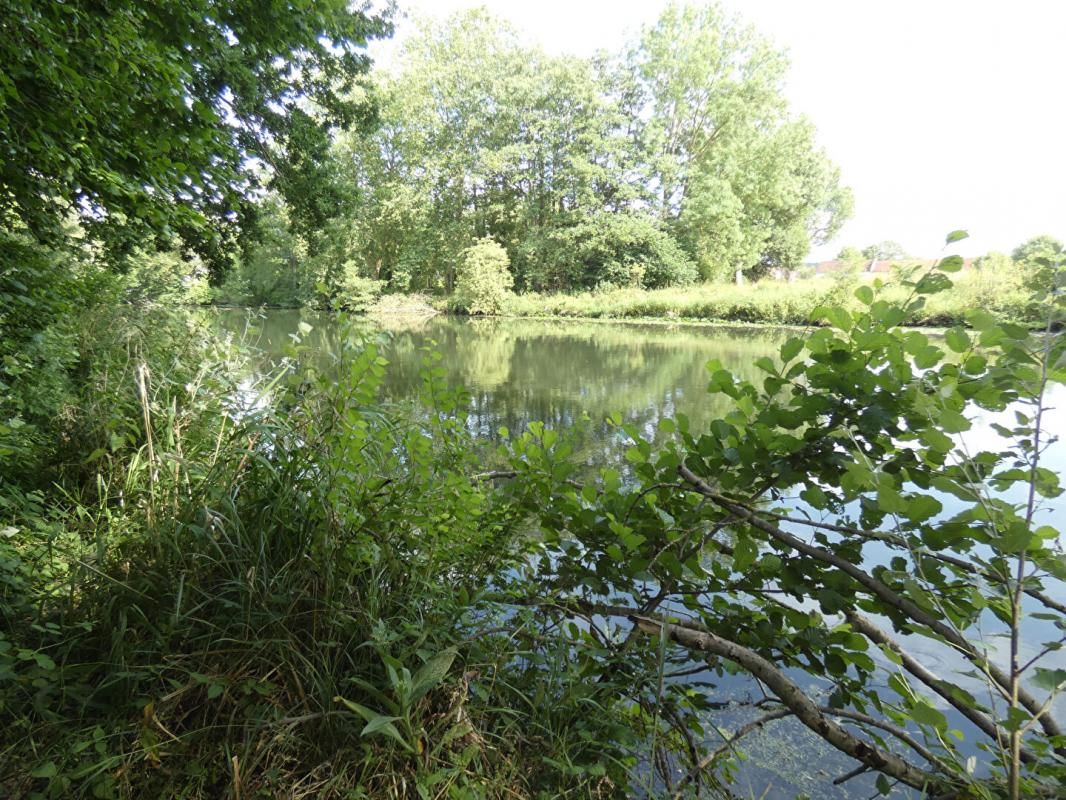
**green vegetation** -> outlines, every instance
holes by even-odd
[[[413,37],[396,75],[369,75],[362,45],[390,24],[345,2],[0,3],[0,597],[0,794],[17,798],[265,797],[396,798],[731,796],[745,735],[786,717],[808,729],[886,796],[899,785],[934,798],[1061,797],[1066,758],[1060,696],[1066,687],[1066,574],[1058,473],[1049,466],[1051,392],[1066,381],[1062,245],[1044,236],[957,278],[961,257],[870,284],[849,273],[823,283],[690,286],[692,281],[790,268],[845,218],[850,200],[807,123],[790,116],[781,96],[783,58],[719,8],[670,7],[624,56],[583,61],[536,52],[481,11]],[[706,420],[655,409],[636,424],[605,414],[626,455],[604,463],[611,448],[579,447],[588,420],[549,413],[499,437],[495,453],[474,435],[471,397],[432,347],[422,350],[415,397],[382,399],[391,343],[343,326],[314,349],[304,321],[275,364],[217,329],[202,310],[165,307],[220,298],[365,311],[386,291],[431,290],[471,314],[562,313],[787,321],[820,325],[733,372],[710,360]],[[654,360],[663,386],[691,365],[658,355],[684,336],[665,330],[647,352],[610,355],[619,381]],[[457,350],[492,383],[505,383],[515,337]],[[941,340],[904,327],[910,323],[952,324]],[[605,411],[624,389],[589,396],[587,407]],[[587,292],[582,295],[511,295],[511,289]]]
[[[255,209],[249,201],[265,174],[290,205],[300,225],[318,227],[335,214],[341,193],[329,182],[328,171],[308,169],[309,159],[324,150],[331,126],[365,126],[374,111],[354,90],[369,63],[361,49],[368,39],[388,33],[388,20],[358,12],[346,0],[304,1],[266,7],[254,2],[215,3],[211,0],[151,5],[123,0],[104,5],[86,0],[44,5],[30,0],[4,0],[0,7],[0,142],[4,155],[0,170],[0,218],[5,226],[18,222],[40,237],[50,237],[74,213],[118,256],[156,234],[166,243],[178,235],[210,259],[216,280],[229,263],[240,219]],[[272,165],[272,171],[247,169],[257,159]]]
[[[622,778],[619,749],[631,735],[614,728],[623,709],[580,723],[576,698],[534,705],[530,692],[552,690],[544,678],[552,657],[533,643],[519,655],[511,638],[491,634],[494,618],[477,596],[510,562],[515,511],[473,478],[478,464],[463,425],[464,394],[442,384],[430,353],[423,371],[427,426],[413,425],[406,413],[389,412],[374,399],[386,363],[373,343],[346,340],[327,374],[282,372],[249,386],[234,349],[197,324],[159,313],[136,319],[98,309],[71,322],[83,373],[49,431],[38,425],[34,467],[4,459],[0,552],[0,720],[10,733],[0,751],[4,796],[101,797],[275,795],[313,784],[316,797],[408,796],[407,781],[435,794],[462,789],[482,797],[562,791],[598,783],[607,770]],[[574,769],[548,767],[541,756],[574,759]]]
[[[513,277],[509,270],[509,260],[506,250],[490,238],[484,238],[463,252],[457,273],[456,288],[452,300],[457,308],[471,314],[494,314],[499,312],[506,300],[513,285]]]
[[[274,242],[291,239],[290,254],[273,260],[292,292],[248,292],[264,268],[253,247],[238,263],[221,297],[284,305],[309,303],[307,288],[323,283],[330,297],[343,292],[335,270],[341,263],[396,292],[453,293],[463,252],[481,238],[490,237],[506,250],[517,291],[570,292],[608,286],[658,288],[732,276],[738,269],[754,278],[774,268],[797,268],[811,245],[831,237],[851,212],[850,194],[839,186],[837,170],[816,144],[812,124],[791,114],[782,96],[786,59],[753,31],[715,7],[672,7],[624,53],[587,60],[553,56],[521,44],[517,33],[483,10],[462,13],[439,25],[426,23],[405,42],[395,73],[373,72],[365,91],[379,108],[380,124],[373,133],[344,130],[323,159],[345,201],[325,223],[314,229],[300,226],[291,199],[274,196],[266,208],[289,204],[294,213],[263,213],[248,236]]]
[[[783,717],[794,718],[878,777],[881,795],[901,784],[933,797],[1060,797],[1066,739],[1054,702],[1066,684],[1060,653],[1066,642],[1066,607],[1061,600],[1066,571],[1061,528],[1041,504],[1063,495],[1059,475],[1045,464],[1050,384],[1066,382],[1066,338],[1050,332],[1063,313],[1063,297],[1044,295],[1045,333],[1037,336],[977,309],[968,316],[975,333],[952,327],[942,344],[899,325],[953,283],[943,271],[931,271],[906,283],[911,295],[896,304],[868,285],[854,290],[859,309],[820,308],[828,326],[782,343],[778,358],[759,358],[760,380],[741,380],[715,360],[707,364],[711,396],[729,398],[732,409],[705,428],[680,415],[658,425],[671,441],[655,447],[646,428],[613,420],[630,442],[627,473],[610,464],[590,481],[568,457],[568,437],[534,424],[507,444],[516,495],[541,524],[540,556],[512,589],[550,613],[548,624],[580,619],[568,642],[601,673],[630,670],[640,676],[658,659],[657,679],[645,686],[646,701],[667,728],[649,746],[651,753],[713,738],[700,717],[715,696],[665,676],[747,674],[758,679],[764,694],[755,714],[679,776],[670,793],[683,797],[748,734]],[[975,414],[1002,420],[975,437]],[[944,270],[958,269],[962,259],[945,259]],[[989,634],[1004,644],[990,649]]]
[[[826,303],[837,303],[854,310],[860,305],[851,292],[860,285],[874,285],[876,281],[862,281],[855,273],[842,276],[800,280],[795,282],[769,281],[740,285],[730,283],[706,284],[657,290],[612,289],[574,294],[545,295],[528,293],[511,296],[502,306],[502,314],[535,317],[581,317],[607,319],[671,319],[803,326],[822,323],[816,311]],[[1003,320],[1039,324],[1039,310],[1024,282],[1024,274],[1019,270],[974,270],[956,278],[956,285],[952,293],[933,296],[921,307],[910,310],[905,321],[907,325],[945,327],[966,323],[970,311],[981,307]],[[887,300],[897,302],[903,300],[909,291],[904,283],[891,278],[882,291]]]
[[[31,379],[8,385],[4,408],[0,556],[0,716],[13,735],[0,751],[4,792],[15,797],[273,795],[312,785],[317,796],[623,796],[654,778],[684,793],[724,793],[735,767],[711,734],[715,687],[729,673],[754,674],[771,695],[722,735],[737,737],[789,715],[892,783],[995,797],[1047,796],[1064,776],[1053,752],[1066,744],[1049,707],[1066,676],[1054,666],[1066,618],[1059,596],[1066,574],[1057,531],[1040,515],[1037,500],[1060,495],[1056,474],[1040,464],[1047,382],[1063,382],[1064,342],[973,312],[974,335],[954,327],[941,344],[897,326],[952,284],[940,271],[913,280],[904,305],[886,301],[870,285],[854,288],[855,311],[827,305],[815,314],[830,323],[804,339],[785,339],[778,359],[756,358],[744,381],[711,363],[710,423],[661,415],[665,445],[610,414],[630,443],[626,461],[587,472],[597,448],[575,451],[572,434],[535,422],[506,440],[497,472],[487,473],[466,417],[471,402],[433,352],[425,352],[415,407],[386,406],[377,398],[388,351],[353,334],[287,345],[287,367],[266,375],[243,367],[244,350],[187,317],[97,306],[54,317],[26,365]],[[1011,407],[1021,415],[976,454],[962,444],[974,410]],[[930,677],[916,640],[948,641],[960,660],[947,676]],[[988,631],[1006,634],[1019,658],[1004,660],[977,645]],[[121,280],[87,273],[78,286],[121,295]],[[984,742],[981,771],[969,766],[974,742]],[[460,358],[506,365],[500,351]],[[811,526],[814,545],[796,535]]]

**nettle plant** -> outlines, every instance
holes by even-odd
[[[782,344],[779,359],[761,358],[762,385],[741,381],[715,361],[709,364],[709,391],[731,397],[733,411],[699,431],[683,416],[659,422],[669,441],[654,447],[648,433],[614,420],[631,440],[627,470],[605,469],[586,483],[555,432],[536,427],[507,444],[517,491],[538,516],[542,536],[513,602],[540,609],[541,619],[569,631],[569,646],[585,675],[614,680],[645,717],[660,725],[649,756],[664,790],[679,796],[727,786],[741,738],[777,719],[794,718],[856,763],[837,783],[867,774],[882,794],[910,790],[928,797],[982,798],[1059,796],[1066,781],[1066,739],[1060,694],[1066,683],[1066,566],[1058,474],[1044,463],[1055,440],[1047,429],[1049,394],[1066,379],[1066,338],[1058,332],[1065,302],[1052,290],[1039,297],[1047,324],[1040,332],[998,322],[980,309],[942,337],[900,327],[935,292],[947,290],[963,259],[952,255],[909,284],[910,296],[902,305],[879,300],[880,283],[855,289],[863,310],[820,309],[826,324]],[[709,685],[726,671],[752,679],[748,715],[728,731],[709,725],[705,711],[719,704]]]

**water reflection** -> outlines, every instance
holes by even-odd
[[[560,429],[571,429],[587,416],[590,425],[584,444],[604,456],[617,458],[623,445],[602,421],[615,410],[654,438],[660,418],[686,414],[699,427],[726,413],[728,398],[708,396],[706,362],[716,358],[742,378],[756,380],[763,376],[753,363],[759,356],[775,357],[788,331],[680,325],[647,325],[583,322],[392,317],[365,323],[367,332],[386,331],[390,340],[385,352],[391,363],[385,379],[384,394],[390,400],[405,400],[418,393],[421,350],[428,346],[441,352],[449,382],[465,386],[470,394],[471,423],[476,433],[493,439],[501,426],[518,432],[535,420]],[[275,311],[255,320],[255,340],[264,352],[278,356],[301,321],[313,326],[304,339],[312,353],[343,348],[336,325],[328,316],[296,311]],[[226,312],[222,324],[237,333],[245,329],[245,312]]]
[[[449,383],[464,385],[469,392],[470,425],[474,433],[493,441],[502,426],[518,432],[535,420],[560,430],[581,430],[577,456],[590,465],[618,464],[627,443],[618,431],[605,425],[604,418],[615,410],[655,440],[660,419],[685,413],[697,431],[729,411],[729,399],[706,394],[708,360],[717,359],[741,378],[759,382],[764,374],[753,365],[763,355],[776,360],[780,345],[792,332],[783,330],[581,322],[396,317],[362,323],[368,335],[385,331],[389,341],[385,349],[392,366],[386,373],[384,391],[387,400],[406,401],[419,393],[422,350],[428,347],[441,352]],[[752,740],[756,757],[744,773],[756,796],[768,789],[767,797],[787,797],[816,788],[816,797],[868,796],[871,781],[859,780],[845,787],[831,787],[825,780],[847,771],[850,761],[821,747],[797,722],[787,721],[775,724],[774,735]],[[255,321],[257,343],[269,357],[278,357],[302,321],[313,326],[304,336],[309,356],[350,346],[330,317],[303,312],[272,312]],[[964,666],[958,657],[923,638],[907,641],[924,663],[947,676]],[[992,424],[1000,415],[977,414],[974,429],[964,436],[973,450],[999,450]],[[1060,474],[1066,473],[1066,448],[1060,444],[1048,451],[1046,465]],[[1026,656],[1033,654],[1050,632],[1032,627],[1026,630]],[[223,325],[237,333],[246,327],[244,312],[223,314]],[[1043,511],[1043,522],[1055,524],[1064,508],[1061,501]],[[954,498],[938,495],[949,517],[958,510]],[[1066,428],[1062,413],[1053,411],[1049,418],[1053,427]],[[1050,404],[1062,407],[1066,394],[1058,386]],[[884,555],[871,546],[865,555],[875,563]],[[952,724],[966,730],[967,723],[950,713]],[[990,619],[985,633],[999,632]],[[1061,699],[1054,713],[1063,712]],[[784,772],[776,765],[791,764]]]

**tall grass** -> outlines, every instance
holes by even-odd
[[[622,706],[604,705],[590,721],[584,699],[569,696],[566,658],[546,674],[542,649],[501,623],[479,595],[513,562],[516,521],[511,507],[488,483],[471,478],[480,466],[466,433],[463,392],[445,385],[439,363],[425,355],[422,412],[383,407],[376,394],[386,362],[377,344],[345,338],[325,375],[293,369],[303,345],[294,342],[288,363],[273,375],[257,377],[245,369],[235,346],[181,319],[96,312],[78,323],[87,349],[63,419],[40,425],[38,465],[48,479],[13,474],[0,492],[0,720],[7,735],[0,747],[0,794],[6,797],[454,797],[597,796],[621,792],[629,766]]]
[[[841,278],[817,278],[794,282],[764,281],[743,285],[716,283],[656,290],[622,289],[566,295],[519,294],[508,297],[502,311],[504,315],[532,317],[580,317],[610,319],[639,319],[643,318],[793,325],[806,325],[815,322],[813,312],[820,306],[832,303],[857,304],[851,293],[862,281],[859,275]],[[932,296],[924,309],[907,321],[913,325],[946,326],[964,323],[967,312],[977,308],[985,309],[1005,319],[1023,322],[1037,322],[1029,307],[1029,296],[1018,277],[972,271],[956,277],[953,292]],[[892,301],[904,298],[906,290],[891,285],[884,299]]]

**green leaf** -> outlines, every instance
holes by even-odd
[[[878,486],[877,495],[877,504],[879,509],[887,513],[905,513],[909,507],[909,502],[905,500],[896,488],[886,481],[881,481]]]
[[[763,356],[758,358],[753,362],[756,367],[764,371],[772,374],[776,374],[777,370],[776,366],[772,360],[765,356]]]
[[[55,663],[48,655],[41,653],[34,653],[33,658],[38,667],[47,671],[53,671],[57,668]]]
[[[756,542],[748,536],[739,537],[734,546],[733,563],[734,570],[738,572],[744,572],[753,564],[758,553],[758,547]]]
[[[941,361],[943,357],[942,351],[935,346],[929,345],[915,355],[914,361],[916,366],[920,369],[929,369],[933,367]]]
[[[1016,523],[1007,527],[1007,530],[997,539],[999,549],[1006,553],[1013,554],[1022,552],[1028,549],[1030,545],[1034,540],[1034,534],[1023,522],[1019,521]]]
[[[948,726],[945,715],[940,711],[922,700],[914,703],[910,710],[913,719],[920,724],[932,727],[940,731],[946,731]]]
[[[786,364],[796,357],[804,349],[804,341],[798,338],[790,338],[780,347],[780,356],[782,363]]]
[[[817,509],[825,509],[828,501],[828,497],[822,489],[816,486],[810,486],[801,491],[800,498],[813,507]]]
[[[1034,686],[1049,692],[1056,692],[1060,690],[1066,682],[1066,669],[1049,669],[1037,667],[1034,675],[1031,680]]]
[[[937,264],[937,268],[945,272],[958,272],[963,268],[964,262],[961,256],[956,255],[952,255],[944,258]]]
[[[874,293],[871,287],[866,285],[862,285],[857,288],[854,293],[854,296],[864,304],[868,306],[873,303]]]
[[[939,272],[928,273],[919,279],[915,287],[915,291],[919,294],[923,295],[930,294],[935,294],[951,288],[953,284],[947,276]]]
[[[905,513],[904,514],[908,519],[914,522],[923,522],[935,516],[941,512],[943,508],[942,504],[934,497],[923,495],[907,497]]]
[[[971,426],[971,422],[960,413],[946,409],[942,409],[938,412],[940,425],[944,432],[949,433],[961,433],[969,430]]]
[[[399,719],[399,717],[389,717],[381,715],[376,715],[364,727],[361,732],[361,736],[368,736],[376,733],[380,733],[393,739],[408,752],[416,752],[415,748],[405,740],[393,723]]]
[[[960,230],[955,230],[949,233],[946,238],[946,244],[950,245],[950,244],[967,239],[969,235],[966,230],[958,229]]]
[[[844,331],[852,330],[853,320],[850,313],[838,306],[821,306],[812,313],[812,319],[826,319],[832,327]]]
[[[971,345],[969,336],[965,330],[960,327],[949,329],[945,335],[945,340],[948,345],[954,352],[961,353],[969,350]]]
[[[780,572],[783,565],[782,559],[778,556],[772,553],[768,553],[759,559],[758,567],[760,572],[765,575],[774,575]]]
[[[54,761],[49,761],[36,767],[30,771],[30,776],[34,778],[43,779],[50,779],[54,777],[58,774],[58,768]]]
[[[447,674],[458,653],[455,648],[448,648],[427,661],[416,673],[412,682],[412,701],[419,699],[442,681]]]
[[[378,716],[377,713],[358,703],[339,696],[335,696],[333,701],[342,703],[348,708],[361,716],[368,722]]]

